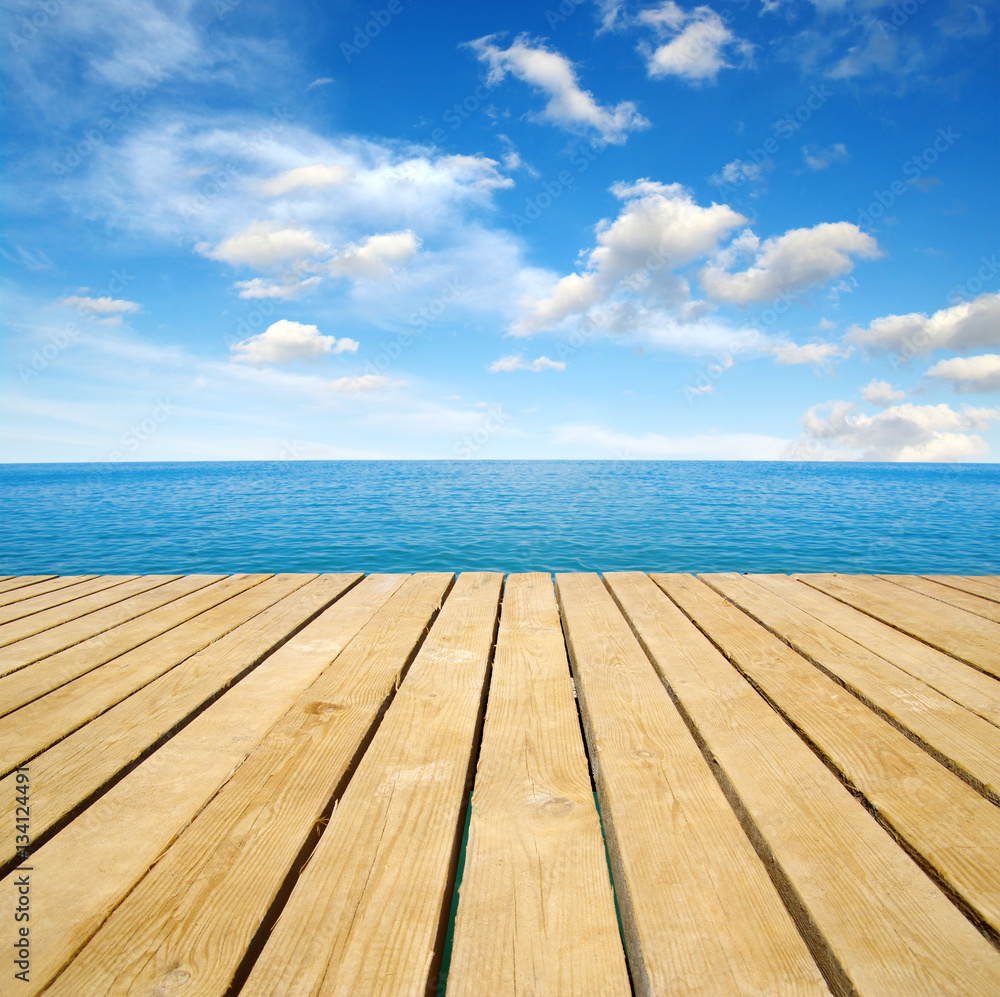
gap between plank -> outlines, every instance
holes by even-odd
[[[922,750],[994,805],[1000,806],[1000,798],[985,784],[960,764],[888,713],[865,695],[808,653],[796,646],[780,632],[759,618],[750,610],[734,601],[723,591],[715,587],[709,579],[697,576],[700,581],[783,643],[797,655],[803,658]],[[740,667],[729,658],[731,663],[778,712],[778,708]],[[796,728],[804,740],[808,740],[804,734]],[[783,717],[794,727],[793,721]],[[964,709],[963,704],[956,703]],[[956,701],[946,696],[952,702]]]
[[[988,942],[1000,950],[1000,934],[979,915],[953,886],[947,882],[929,862],[883,814],[807,733],[778,705],[757,682],[717,644],[710,633],[699,625],[675,600],[670,599],[726,659],[729,663],[800,738],[844,787],[864,808],[869,814],[889,835],[898,846],[906,853],[953,904],[970,922]],[[682,706],[677,706],[688,723],[687,715]],[[671,698],[675,698],[673,690],[667,685]],[[712,759],[710,763],[714,766],[718,764]],[[925,747],[920,742],[916,741],[919,747]],[[747,832],[753,842],[754,837]],[[732,602],[725,595],[727,602]],[[797,654],[802,653],[792,648]],[[703,746],[699,739],[699,747]],[[694,735],[697,741],[699,735]],[[752,819],[747,815],[748,821]],[[740,817],[742,823],[744,818]]]
[[[234,972],[223,997],[237,997],[249,977],[265,946],[272,931],[289,900],[300,877],[306,868],[328,825],[330,819],[363,757],[377,733],[383,718],[425,641],[445,602],[454,587],[456,579],[454,574],[439,604],[432,613],[421,634],[408,655],[400,671],[398,680],[388,693],[333,791],[329,800],[300,848]]]
[[[671,685],[659,670],[644,640],[621,605],[606,579],[602,575],[602,580],[649,660],[714,776],[766,870],[794,924],[831,991],[837,997],[860,997],[852,982],[826,938],[814,920],[804,901],[776,858],[769,844],[762,834],[725,771],[711,751],[697,726]],[[696,627],[695,622],[674,599],[670,599]]]
[[[261,664],[360,582],[360,578],[316,610],[267,650],[252,661],[222,687],[214,692],[92,792],[59,818],[33,841],[33,851],[42,847],[81,813],[95,803],[161,747],[185,728]],[[4,878],[19,864],[17,856],[0,865],[0,879]],[[67,732],[44,751],[57,744],[80,728]],[[86,722],[88,723],[120,704],[113,704]],[[192,821],[211,800],[207,800],[192,817]],[[142,690],[136,688],[130,696]],[[30,764],[30,759],[21,764]],[[33,758],[44,752],[39,752]]]

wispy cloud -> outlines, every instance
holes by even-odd
[[[548,97],[547,107],[537,116],[542,120],[571,131],[596,131],[604,141],[614,144],[624,144],[629,132],[649,126],[649,122],[638,112],[633,102],[624,101],[612,107],[599,104],[591,92],[581,88],[572,62],[565,56],[524,35],[519,36],[508,48],[502,49],[495,42],[499,35],[490,35],[468,43],[480,60],[489,65],[488,82],[494,85],[510,74],[534,87]]]

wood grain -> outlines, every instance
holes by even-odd
[[[448,980],[448,997],[509,997],[530,992],[535,997],[628,997],[630,990],[599,819],[594,800],[552,580],[547,574],[514,574],[506,582],[483,739],[477,769],[468,842]]]
[[[46,993],[53,995],[167,993],[180,976],[189,995],[225,994],[231,977],[304,844],[404,670],[410,656],[452,581],[449,574],[420,574],[408,579],[290,708],[140,884],[118,908]],[[311,631],[323,616],[270,658],[313,652]]]
[[[738,995],[827,993],[826,985],[735,814],[662,683],[597,575],[556,575],[557,588],[602,815],[636,994]],[[621,578],[620,587],[631,587],[631,579]]]
[[[258,747],[264,737],[406,582],[407,575],[372,575],[361,582],[260,665],[32,855],[33,877],[32,917],[46,928],[32,937],[32,982],[17,992],[30,995],[41,994],[175,840]],[[13,902],[13,875],[0,882],[0,901],[9,907]],[[74,997],[102,990],[77,989]],[[184,871],[179,879],[189,881]]]

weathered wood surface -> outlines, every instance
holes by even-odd
[[[451,997],[821,994],[845,997],[1000,994],[1000,583],[992,576],[668,575],[616,572],[572,575],[443,575],[32,576],[0,578],[0,724],[0,908],[14,910],[19,876],[31,880],[31,969],[27,983],[3,970],[0,994],[199,996],[444,995]],[[18,856],[17,780],[16,766],[29,777],[28,855]],[[466,811],[469,834],[463,869],[457,865]]]

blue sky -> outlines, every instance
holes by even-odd
[[[997,4],[925,0],[738,0],[701,5],[580,0],[492,5],[404,0],[263,3],[259,0],[4,0],[3,459],[7,461],[425,458],[650,458],[995,461],[1000,453],[1000,128]]]

